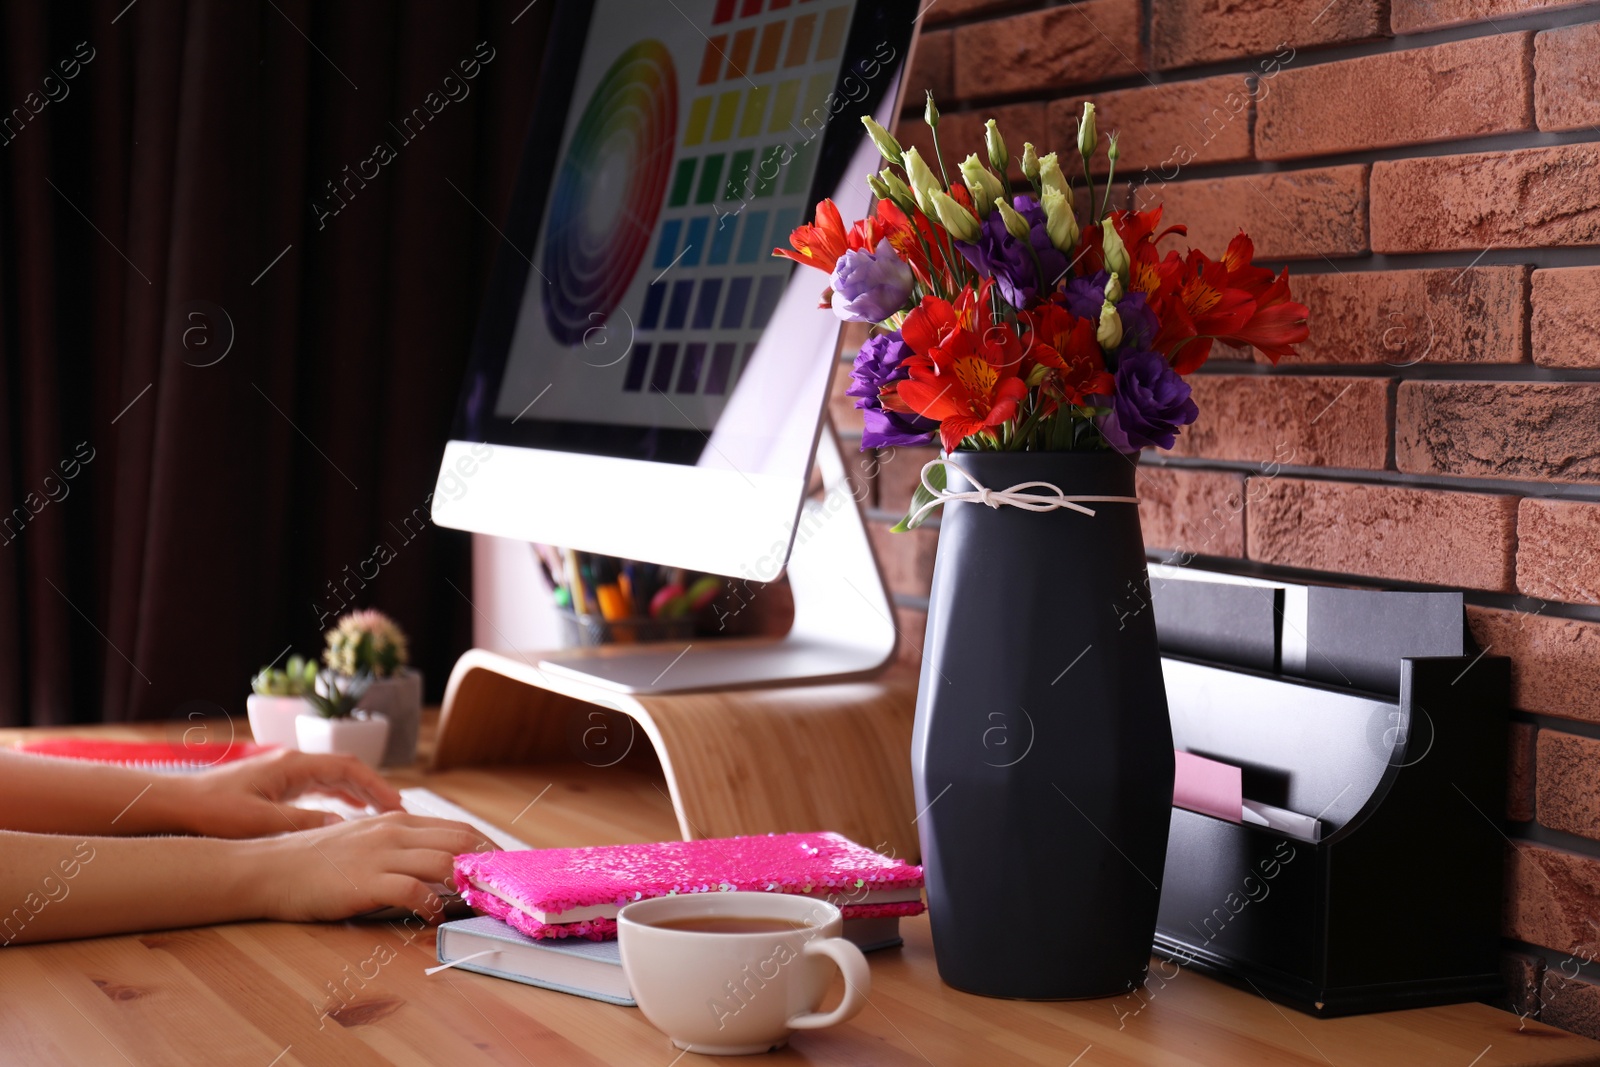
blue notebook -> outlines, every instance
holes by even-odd
[[[577,938],[533,940],[502,921],[485,915],[441,924],[437,933],[437,955],[441,964],[455,963],[457,968],[623,1006],[636,1006],[623,971],[617,940],[595,942]],[[465,962],[455,962],[485,952]]]

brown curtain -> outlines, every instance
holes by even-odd
[[[115,0],[79,5],[18,1],[0,7],[0,635],[0,725],[180,717],[196,710],[241,712],[249,675],[289,645],[310,654],[341,604],[382,607],[403,625],[435,697],[470,634],[467,536],[423,521],[531,108],[550,4],[338,2],[299,0]]]

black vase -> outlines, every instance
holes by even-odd
[[[913,772],[928,905],[939,974],[952,987],[982,995],[1032,999],[1086,998],[1122,994],[1142,981],[1151,951],[1168,836],[1174,767],[1173,748],[1137,507],[1131,503],[1091,503],[1093,518],[1068,509],[1041,512],[970,502],[944,504],[929,609],[913,742]],[[958,453],[950,460],[994,491],[1032,480],[1052,483],[1068,495],[1134,496],[1135,458],[1115,453]],[[951,491],[971,489],[959,472],[948,477]]]

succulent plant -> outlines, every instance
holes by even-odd
[[[350,676],[366,673],[378,678],[388,677],[409,661],[406,637],[394,620],[374,609],[365,609],[344,615],[326,635],[326,647],[323,659],[326,666],[341,675]]]
[[[330,670],[322,672],[318,677],[320,692],[314,690],[304,696],[315,714],[327,719],[342,719],[350,717],[373,680],[372,675],[364,673],[352,676],[342,676]]]
[[[308,660],[298,655],[291,655],[284,669],[264,668],[251,680],[252,692],[261,695],[283,697],[305,697],[313,692],[317,671],[316,660]]]

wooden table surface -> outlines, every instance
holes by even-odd
[[[254,923],[0,949],[0,1065],[296,1065],[469,1064],[679,1067],[728,1061],[680,1053],[636,1011],[456,970],[424,976],[435,959],[434,933],[393,924],[349,922],[319,925]],[[873,984],[868,1007],[849,1024],[796,1035],[788,1049],[762,1057],[761,1064],[826,1064],[895,1067],[1018,1064],[1082,1067],[1110,1065],[1495,1067],[1514,1064],[1600,1064],[1600,1045],[1477,1003],[1322,1021],[1191,971],[1150,981],[1142,993],[1110,1000],[1040,1003],[988,999],[956,992],[938,981],[926,918],[903,921],[906,945],[870,955]],[[675,820],[658,777],[636,769],[553,766],[392,774],[397,785],[424,785],[538,846],[617,843],[675,837]],[[189,724],[56,730],[108,738],[176,739]],[[45,732],[0,731],[0,744]]]

